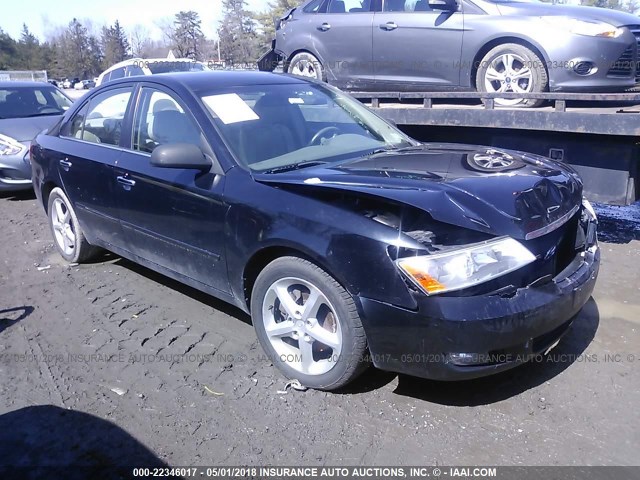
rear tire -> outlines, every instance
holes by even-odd
[[[79,224],[74,210],[64,191],[61,188],[57,187],[50,192],[48,202],[48,211],[49,224],[56,248],[62,257],[67,261],[71,263],[82,263],[92,258],[99,252],[99,248],[92,245],[87,241]]]
[[[539,93],[547,90],[548,84],[548,77],[544,62],[537,54],[530,49],[520,44],[508,43],[493,48],[483,58],[478,68],[476,76],[476,89],[480,92],[490,92]],[[517,107],[536,107],[543,104],[544,100],[498,99],[494,99],[495,105]]]
[[[322,65],[316,57],[310,53],[306,52],[302,52],[295,55],[287,65],[286,72],[291,74],[308,78],[313,78],[321,81],[325,81],[324,70]]]
[[[256,333],[263,348],[276,367],[289,379],[297,379],[303,386],[323,390],[335,390],[355,379],[369,365],[365,355],[367,348],[365,333],[353,298],[336,280],[321,268],[307,260],[297,257],[288,256],[276,259],[266,266],[256,279],[251,296],[251,315]]]

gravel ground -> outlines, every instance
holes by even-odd
[[[601,274],[595,293],[568,334],[544,362],[533,363],[497,376],[463,383],[441,383],[370,370],[349,389],[339,393],[288,390],[284,395],[285,381],[263,357],[248,317],[239,310],[108,253],[91,265],[67,266],[55,252],[44,214],[31,194],[1,196],[0,242],[2,246],[0,288],[0,465],[62,464],[72,462],[99,465],[134,463],[181,465],[295,464],[312,465],[404,464],[451,465],[479,464],[510,465],[638,465],[640,438],[640,284],[639,280],[640,236],[636,230],[605,236]]]

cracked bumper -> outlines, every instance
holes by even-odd
[[[525,362],[534,355],[544,353],[554,346],[571,325],[576,316],[592,294],[599,268],[600,252],[596,244],[579,254],[567,268],[551,281],[545,284],[520,288],[509,298],[496,295],[484,295],[469,297],[422,297],[416,312],[366,298],[360,298],[365,329],[373,363],[377,368],[437,380],[464,380],[488,375],[514,367]]]

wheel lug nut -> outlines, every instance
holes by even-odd
[[[305,341],[307,342],[311,342],[311,337],[309,335],[305,335],[304,338]]]

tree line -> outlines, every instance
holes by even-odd
[[[75,18],[65,27],[41,41],[24,25],[19,39],[14,39],[0,28],[0,70],[47,70],[50,78],[70,77],[91,78],[117,62],[134,57],[150,58],[155,57],[165,57],[170,49],[176,57],[190,58],[196,60],[221,60],[228,64],[254,63],[261,53],[267,49],[275,34],[275,21],[299,4],[302,0],[270,0],[265,11],[253,12],[248,9],[247,0],[222,0],[222,18],[217,31],[218,39],[210,39],[204,35],[199,14],[194,11],[181,11],[159,23],[164,35],[161,40],[153,40],[145,27],[139,25],[126,32],[117,20],[112,24],[95,30],[89,21],[82,22]],[[635,12],[638,8],[640,0],[581,0],[582,4]],[[567,0],[546,0],[553,3],[567,3]]]
[[[24,24],[19,38],[15,39],[0,28],[0,70],[47,70],[49,78],[63,78],[68,77],[91,78],[116,63],[129,58],[138,57],[146,58],[165,57],[170,49],[176,57],[187,58],[201,61],[220,60],[229,64],[253,63],[268,46],[275,33],[275,21],[287,10],[299,4],[299,0],[271,0],[266,11],[256,13],[248,10],[246,0],[222,0],[222,19],[219,25],[217,39],[208,38],[204,35],[199,14],[194,11],[182,11],[158,23],[164,35],[159,41],[152,39],[148,30],[140,24],[126,31],[117,20],[112,24],[95,29],[91,22],[73,18],[66,27],[61,28],[41,41]]]

